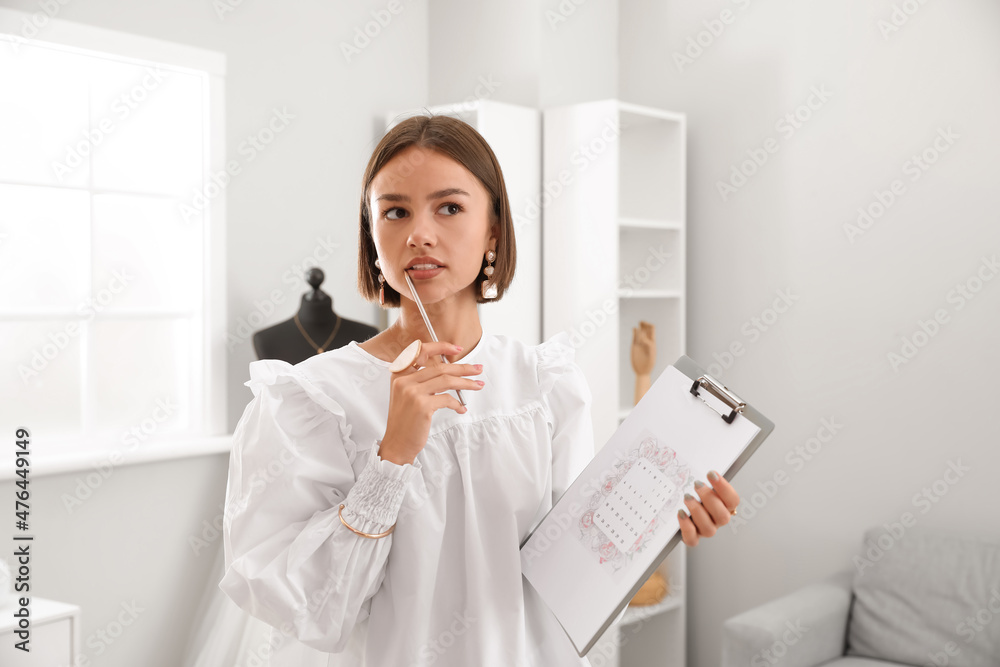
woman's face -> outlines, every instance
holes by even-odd
[[[411,271],[410,277],[423,303],[432,303],[465,291],[475,301],[477,285],[472,284],[480,274],[486,250],[496,248],[490,234],[493,229],[489,194],[476,177],[458,162],[438,152],[412,145],[395,156],[375,175],[370,187],[369,204],[372,216],[372,234],[382,273],[386,282],[405,297],[412,298],[403,273],[413,258],[431,256],[443,267],[432,276],[423,277]]]

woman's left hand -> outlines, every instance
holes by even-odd
[[[680,509],[678,515],[683,542],[692,547],[697,545],[701,537],[712,537],[720,527],[729,523],[740,501],[740,497],[730,483],[715,471],[710,471],[708,477],[711,486],[706,485],[699,480],[695,482],[695,489],[701,500],[687,494],[685,502],[690,516]]]

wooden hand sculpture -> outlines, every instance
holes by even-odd
[[[636,376],[636,384],[634,402],[636,405],[651,385],[651,373],[655,364],[656,355],[655,332],[655,326],[651,323],[640,320],[639,327],[633,327],[633,337],[631,349],[631,363]]]

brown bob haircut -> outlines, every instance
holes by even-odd
[[[358,279],[359,292],[368,301],[378,303],[379,286],[378,279],[379,270],[374,266],[377,255],[372,235],[372,212],[369,205],[371,183],[380,170],[396,155],[411,146],[417,146],[438,152],[458,162],[476,177],[490,196],[492,207],[492,225],[498,225],[496,251],[492,281],[497,285],[497,298],[483,299],[481,285],[488,277],[481,271],[475,282],[477,304],[500,301],[513,279],[516,262],[516,247],[513,222],[504,179],[498,160],[485,139],[470,125],[456,118],[440,115],[423,115],[408,118],[394,126],[381,140],[373,152],[364,174],[360,205],[359,234]],[[386,280],[384,284],[384,307],[400,307],[400,295]],[[484,253],[482,268],[487,266]]]

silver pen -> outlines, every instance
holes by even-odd
[[[410,289],[413,299],[417,306],[433,341],[438,343],[438,339],[415,288],[408,273],[404,271],[404,276]],[[454,389],[462,406],[467,406],[460,390]],[[440,354],[441,358],[444,363],[450,363],[444,354]]]

